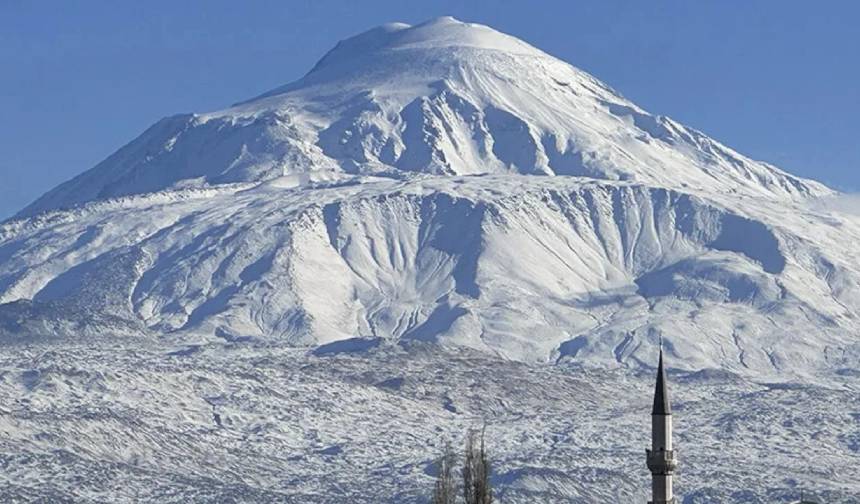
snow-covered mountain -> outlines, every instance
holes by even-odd
[[[860,490],[860,340],[860,216],[839,210],[834,191],[744,156],[688,127],[642,110],[593,77],[512,37],[479,25],[443,18],[415,26],[389,24],[341,42],[302,79],[221,111],[165,118],[94,168],[49,192],[0,226],[0,494],[13,502],[168,502],[425,503],[433,484],[433,462],[446,438],[458,445],[466,429],[485,424],[499,503],[645,502],[649,485],[643,450],[648,443],[652,374],[659,336],[664,338],[681,464],[676,487],[685,504],[789,502],[805,487],[831,502],[856,503]]]
[[[0,226],[0,321],[4,341],[132,337],[177,341],[258,340],[310,346],[353,338],[414,339],[466,345],[523,361],[576,361],[599,366],[636,366],[653,361],[656,337],[662,334],[678,366],[693,369],[718,367],[755,375],[832,371],[857,364],[860,261],[852,245],[860,239],[860,221],[816,203],[834,194],[828,188],[748,158],[673,120],[647,113],[593,77],[517,39],[483,26],[443,17],[417,26],[390,23],[341,42],[302,79],[221,111],[165,118],[94,168],[55,188]]]

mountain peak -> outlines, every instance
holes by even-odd
[[[741,193],[757,196],[789,198],[828,193],[821,184],[796,178],[769,165],[753,161],[699,133],[669,119],[647,113],[592,76],[517,39],[486,26],[443,16],[414,26],[401,23],[385,24],[340,42],[302,79],[222,111],[166,118],[93,169],[51,191],[18,215],[25,216],[93,201],[168,190],[185,190],[232,183],[259,183],[283,177],[304,181],[374,175],[406,179],[417,174],[444,176],[487,174],[517,174],[629,181],[699,193]]]
[[[341,41],[315,65],[310,74],[320,69],[345,63],[353,65],[358,61],[366,61],[377,58],[383,53],[392,51],[449,49],[454,47],[498,51],[514,54],[544,55],[542,52],[517,38],[500,32],[484,25],[464,22],[450,16],[443,16],[415,25],[397,22],[384,24]]]
[[[395,32],[391,40],[392,48],[425,47],[434,47],[438,48],[456,46],[495,50],[514,53],[541,53],[537,49],[517,38],[503,33],[485,25],[461,21],[449,16],[429,20],[423,23]]]

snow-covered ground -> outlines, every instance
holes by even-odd
[[[683,455],[679,489],[691,502],[783,502],[802,485],[848,503],[860,493],[858,481],[860,332],[860,217],[831,189],[746,157],[695,130],[643,110],[588,74],[489,27],[443,18],[415,26],[391,23],[341,42],[300,80],[218,112],[167,117],[92,169],[51,191],[0,226],[0,334],[3,477],[22,495],[103,500],[276,500],[348,502],[419,502],[428,487],[427,464],[441,440],[486,419],[498,462],[497,480],[503,502],[644,500],[650,372],[661,336],[677,380],[679,447]],[[306,354],[317,346],[335,355]],[[337,350],[365,348],[351,356]]]
[[[426,503],[432,488],[432,463],[446,438],[460,445],[466,430],[486,425],[500,503],[569,502],[646,502],[650,481],[643,450],[649,444],[653,372],[595,371],[567,365],[539,366],[498,359],[482,353],[413,342],[405,347],[384,344],[368,349],[356,344],[325,347],[311,354],[278,346],[219,345],[166,349],[155,346],[31,348],[4,352],[0,361],[0,435],[0,492],[9,497],[104,502],[209,502]],[[684,503],[744,502],[759,503],[787,502],[804,487],[830,502],[857,502],[860,491],[860,376],[845,373],[829,386],[771,384],[749,381],[723,371],[670,372],[671,390],[681,464],[676,484]]]

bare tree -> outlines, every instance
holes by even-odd
[[[437,462],[438,473],[434,488],[432,504],[456,504],[457,488],[454,476],[454,468],[456,464],[456,456],[449,442],[446,441],[443,448],[443,453]]]
[[[491,469],[484,443],[485,426],[481,431],[480,438],[480,445],[476,446],[477,431],[471,429],[467,435],[464,466],[462,471],[463,481],[463,492],[465,504],[491,504],[493,500],[493,494],[490,482]]]

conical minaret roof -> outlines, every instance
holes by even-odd
[[[662,344],[661,344],[656,382],[652,415],[671,415],[671,410],[669,394],[667,384],[663,362],[663,357]]]

